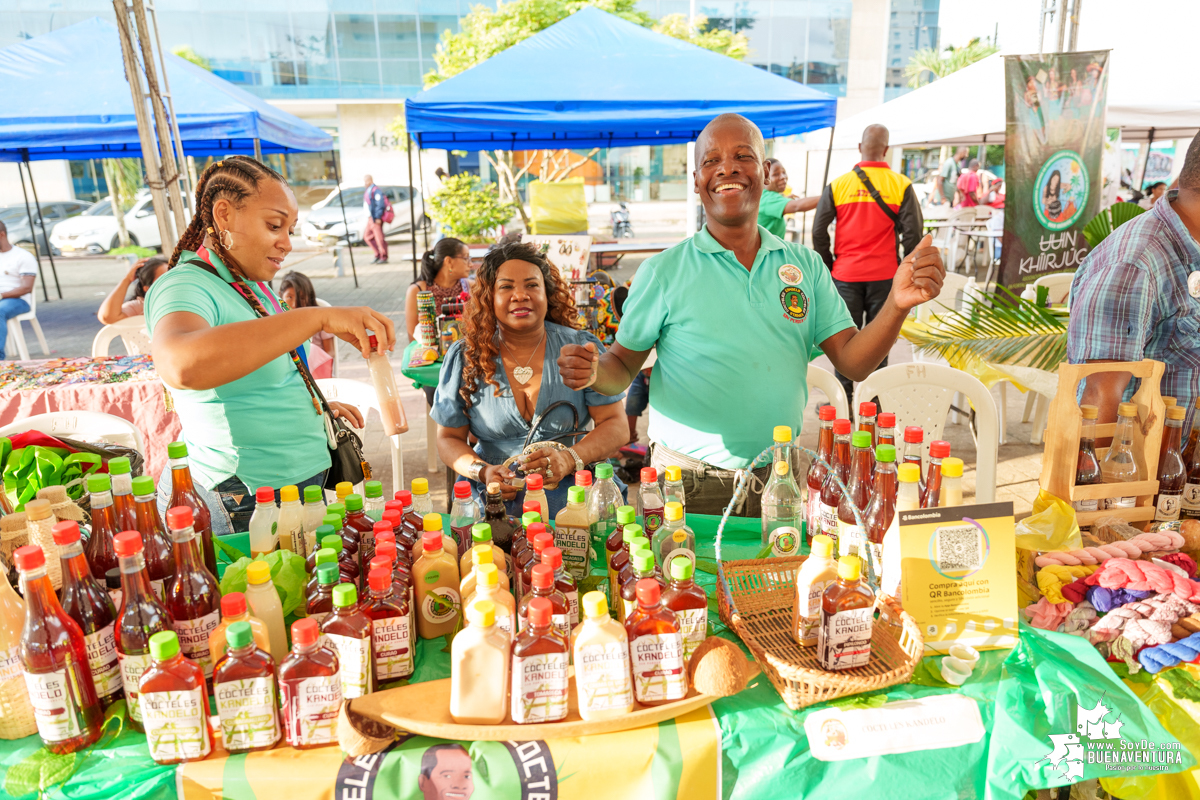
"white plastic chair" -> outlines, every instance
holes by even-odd
[[[844,388],[834,374],[824,369],[810,364],[807,369],[807,383],[811,396],[811,389],[816,388],[824,393],[830,404],[834,405],[838,418],[843,419],[849,418],[849,405]]]
[[[1038,287],[1046,287],[1048,291],[1048,302],[1053,303],[1064,303],[1069,295],[1075,272],[1065,272],[1039,276],[1033,283],[1026,286],[1021,295],[1022,299],[1036,300]]]
[[[49,356],[48,345],[36,316],[36,292],[31,292],[23,297],[30,306],[30,311],[10,318],[7,323],[8,339],[15,344],[21,360],[30,361],[30,355],[21,323],[26,321],[30,322],[31,326],[38,341],[43,356]]]
[[[941,438],[954,393],[962,393],[969,399],[976,413],[976,503],[989,503],[995,500],[998,454],[998,415],[995,401],[989,390],[977,379],[962,371],[933,363],[912,363],[887,366],[871,374],[855,388],[854,405],[877,396],[886,409],[896,413],[898,431],[909,425],[918,425],[925,430],[924,455],[928,457],[930,442]]]
[[[315,381],[327,400],[341,402],[357,407],[362,414],[365,423],[369,410],[373,409],[380,416],[379,402],[373,384],[349,379],[332,378]],[[401,435],[391,433],[390,438],[393,485],[393,493],[404,488],[403,457]],[[358,430],[359,436],[363,437],[363,430]]]
[[[9,437],[16,434],[34,430],[53,436],[64,436],[87,442],[103,441],[132,448],[145,455],[143,440],[140,431],[129,421],[113,415],[90,411],[58,411],[33,416],[0,428],[0,437]]]
[[[334,342],[333,369],[332,374],[334,378],[340,377],[340,353],[339,340],[335,337]],[[320,298],[315,298],[316,304],[321,307],[332,307],[332,304]]]
[[[932,244],[943,251],[943,261],[948,271],[954,271],[957,266],[960,250],[964,250],[965,242],[965,231],[974,225],[976,218],[974,208],[968,207],[953,210],[944,220],[944,226],[936,229]]]
[[[128,355],[142,355],[151,353],[151,337],[146,328],[145,316],[135,315],[105,326],[97,334],[92,343],[92,357],[108,356],[110,343],[119,336]]]

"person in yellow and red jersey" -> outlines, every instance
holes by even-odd
[[[892,287],[892,280],[904,255],[914,252],[921,239],[924,220],[910,180],[891,169],[885,160],[888,150],[888,129],[881,125],[871,125],[865,129],[858,146],[862,159],[851,171],[833,180],[824,190],[817,206],[813,227],[813,247],[831,270],[835,285],[846,305],[856,326],[860,329],[873,320],[882,309]],[[845,388],[848,398],[853,399],[853,381],[838,372],[837,376]],[[829,227],[836,219],[836,234],[831,251]],[[886,357],[879,366],[888,366]]]

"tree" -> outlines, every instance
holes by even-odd
[[[944,77],[997,52],[999,48],[991,43],[983,43],[977,36],[962,47],[946,46],[944,56],[932,48],[921,49],[914,53],[904,71],[909,80],[908,85],[913,88],[917,88],[928,83],[930,73],[935,79]]]
[[[212,68],[211,64],[207,59],[200,55],[189,45],[179,45],[171,49],[173,54],[206,70],[212,73]]]
[[[124,216],[132,207],[143,184],[141,159],[128,158],[126,159],[102,159],[102,165],[111,205],[118,228],[118,234],[121,247],[127,247],[131,244],[124,220]]]
[[[494,230],[510,220],[514,210],[512,205],[501,200],[496,185],[483,186],[479,178],[469,173],[461,173],[446,178],[441,189],[430,198],[430,215],[440,224],[447,235],[469,242],[481,241]]]

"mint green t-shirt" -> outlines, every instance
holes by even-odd
[[[811,352],[824,340],[854,324],[821,258],[813,250],[783,241],[759,225],[761,244],[751,270],[746,269],[703,228],[689,239],[644,262],[635,275],[615,340],[625,348],[641,352],[657,345],[657,360],[650,380],[650,439],[671,449],[727,469],[744,468],[771,443],[773,426],[789,425],[799,433],[808,396],[806,377]]]
[[[789,198],[780,193],[768,190],[764,190],[761,195],[758,216],[758,224],[765,228],[776,236],[782,239],[786,232],[786,222],[784,216],[784,211]]]
[[[321,416],[316,414],[308,392],[291,357],[285,353],[244,377],[210,390],[170,389],[180,419],[194,479],[209,490],[234,474],[252,491],[261,486],[279,487],[298,483],[329,468],[331,461]],[[145,314],[151,334],[161,318],[178,311],[199,315],[212,327],[258,318],[246,300],[229,284],[233,276],[214,253],[208,254],[221,279],[197,266],[182,263],[196,254],[184,251],[178,265],[154,282],[145,300]],[[276,307],[274,295],[266,284],[251,285],[269,312]]]

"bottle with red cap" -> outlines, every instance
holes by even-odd
[[[107,474],[94,473],[86,477],[86,484],[90,495],[89,499],[91,511],[91,532],[85,548],[85,557],[95,578],[100,581],[105,581],[107,571],[117,566],[117,558],[113,546],[113,539],[120,530],[117,525],[116,514],[111,492],[110,478]]]
[[[62,609],[79,625],[84,635],[85,647],[96,693],[102,706],[106,707],[122,696],[121,674],[115,636],[116,609],[108,592],[92,575],[84,556],[78,524],[73,521],[62,521],[53,526],[53,539],[58,547],[62,573],[62,584],[59,595]]]
[[[215,668],[213,678],[215,703],[221,727],[223,746],[231,755],[271,749],[281,740],[281,733],[277,709],[277,692],[274,660],[268,652],[257,645],[248,621],[234,622],[227,630],[228,653]]]
[[[24,582],[26,617],[20,648],[24,678],[34,713],[38,732],[48,750],[59,755],[74,753],[91,745],[100,738],[103,715],[89,668],[84,634],[76,622],[61,608],[46,572],[44,554],[39,546],[24,546],[14,551],[13,560]]]
[[[636,537],[643,535],[641,526],[635,523],[634,509],[630,506],[623,506],[617,509],[617,530],[621,535],[621,542],[614,549],[611,535],[605,549],[611,552],[608,563],[608,583],[606,599],[615,614],[619,615],[621,591],[620,574],[629,562],[631,554],[631,544]]]
[[[193,526],[199,539],[203,563],[214,576],[217,572],[217,563],[209,510],[195,490],[188,462],[186,444],[182,441],[169,443],[168,449],[172,478],[172,494],[168,508],[183,506],[191,509],[193,513]]]
[[[397,593],[393,583],[393,575],[383,556],[375,560],[385,562],[384,566],[372,568],[368,574],[370,595],[362,607],[362,611],[371,621],[371,639],[374,659],[376,684],[406,678],[412,674],[414,665],[414,652],[407,604]]]
[[[381,542],[377,541],[377,548],[375,557],[371,560],[370,569],[382,568],[387,570],[391,578],[392,593],[396,602],[407,611],[409,605],[411,589],[410,583],[411,577],[407,570],[395,562],[395,543],[387,540]]]
[[[868,432],[871,436],[871,441],[868,448],[869,454],[868,461],[873,475],[874,469],[874,447],[878,444],[877,437],[877,405],[873,402],[861,402],[859,406],[859,421],[858,430]]]
[[[895,446],[896,415],[892,412],[880,412],[877,416],[877,433],[876,440],[878,445],[886,444],[887,445]]]
[[[515,639],[513,646],[511,675],[512,719],[516,724],[547,723],[565,719],[568,708],[568,681],[569,637],[563,635],[553,623],[553,606],[547,598],[536,597],[531,600],[527,611],[528,625]]]
[[[454,483],[454,490],[453,501],[450,513],[451,521],[451,529],[460,553],[466,553],[471,547],[471,528],[480,518],[479,508],[473,500],[470,484],[463,479]]]
[[[923,459],[923,443],[924,433],[922,428],[918,426],[909,426],[904,429],[904,444],[901,464],[913,464],[917,466],[920,477],[918,483],[918,487],[920,495],[924,494],[925,481]]]
[[[249,540],[252,559],[264,555],[278,549],[279,543],[278,525],[279,511],[275,501],[275,493],[273,488],[265,486],[257,489],[255,494],[256,504],[249,523]]]
[[[395,493],[395,500],[401,502],[403,507],[403,523],[402,528],[403,534],[398,540],[398,544],[414,551],[414,560],[419,557],[420,537],[423,530],[423,523],[422,516],[415,510],[413,496],[411,490],[400,490]]]
[[[547,564],[538,564],[531,567],[530,592],[523,596],[517,608],[518,630],[523,632],[528,624],[528,606],[536,597],[543,597],[549,600],[553,608],[552,617],[556,629],[565,636],[570,636],[570,607],[566,595],[557,588],[553,568]]]
[[[375,687],[371,638],[371,620],[362,612],[358,599],[357,589],[352,583],[335,585],[332,595],[334,612],[321,623],[321,631],[338,656],[343,698],[351,699],[371,693]]]
[[[130,723],[135,731],[143,731],[142,713],[137,694],[141,675],[151,666],[150,637],[156,633],[172,630],[173,622],[169,613],[154,591],[147,573],[141,534],[135,531],[124,531],[115,537],[114,543],[119,562],[122,588],[122,602],[115,621],[116,647]]]
[[[218,582],[202,561],[193,524],[193,511],[184,505],[168,509],[167,518],[177,570],[166,592],[166,605],[173,619],[173,628],[178,637],[179,646],[184,655],[199,665],[206,679],[211,679],[213,664],[209,649],[209,638],[220,622],[220,604],[221,592]]]
[[[838,532],[838,508],[843,492],[842,486],[835,480],[835,476],[844,484],[848,484],[850,477],[851,449],[851,424],[849,420],[835,419],[833,426],[833,448],[831,466],[821,490],[820,503],[820,533],[829,536],[836,544]]]
[[[922,496],[921,508],[933,508],[938,507],[942,485],[942,460],[950,456],[950,443],[942,440],[932,441],[930,447],[930,459],[926,483]]]
[[[522,595],[528,594],[532,584],[532,568],[541,563],[542,552],[547,548],[554,546],[553,534],[548,531],[535,532],[533,541],[532,554],[527,557],[527,562],[522,572]]]
[[[422,555],[413,565],[412,576],[414,584],[418,634],[425,639],[438,638],[454,631],[461,611],[460,580],[457,559],[444,549],[445,538],[442,533],[441,515],[428,514],[423,522],[425,530],[422,535]]]
[[[206,677],[202,668],[182,653],[180,641],[174,632],[164,630],[149,637],[152,662],[139,681],[139,698],[142,705],[144,725],[151,758],[161,765],[201,760],[211,753],[213,746],[212,732],[208,723],[209,711]]]
[[[818,458],[813,460],[809,467],[806,477],[807,494],[805,516],[809,540],[821,533],[820,505],[822,488],[829,471],[828,464],[832,462],[834,440],[833,425],[836,414],[835,407],[827,404],[820,407],[818,412],[819,424],[817,451]]]
[[[657,471],[652,467],[643,467],[640,474],[640,483],[637,497],[638,501],[637,510],[643,518],[642,526],[647,537],[652,540],[654,534],[663,523],[665,502],[657,481]]]
[[[250,624],[253,636],[258,647],[268,652],[270,651],[270,643],[268,627],[262,619],[251,614],[246,596],[241,592],[231,592],[222,597],[220,604],[222,620],[209,637],[209,650],[215,668],[226,654],[228,649],[227,634],[228,627],[236,622],[246,622]]]
[[[333,649],[322,645],[319,627],[314,618],[296,620],[292,625],[292,649],[279,668],[279,680],[282,708],[283,725],[287,743],[294,749],[302,750],[337,743],[337,721],[342,701],[338,656]]]
[[[649,706],[660,705],[686,697],[688,686],[682,636],[676,614],[661,603],[662,588],[657,581],[646,577],[636,584],[637,607],[626,619],[625,626],[628,637],[635,694],[638,703]]]
[[[523,503],[538,503],[538,511],[543,521],[550,521],[552,517],[549,512],[549,504],[544,489],[544,480],[542,475],[538,473],[531,473],[525,477],[525,491]]]
[[[381,520],[389,524],[393,535],[393,540],[397,545],[397,561],[411,568],[412,556],[411,550],[403,545],[404,538],[402,534],[403,520],[403,513],[401,509],[394,507],[399,505],[398,501],[387,501]]]
[[[155,486],[153,478],[143,475],[132,480],[135,518],[135,529],[141,534],[146,570],[152,589],[161,600],[165,595],[165,584],[176,571],[170,540],[158,510]]]
[[[561,592],[567,598],[569,611],[568,627],[565,632],[569,639],[569,634],[579,622],[578,592],[574,578],[565,568],[563,564],[563,555],[561,549],[557,547],[548,547],[542,550],[541,563],[550,566],[554,572],[556,589]]]

